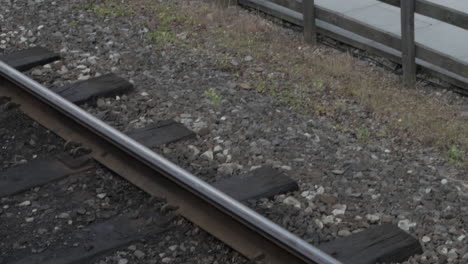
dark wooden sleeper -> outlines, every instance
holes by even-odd
[[[82,103],[89,100],[94,98],[101,97],[111,96],[124,93],[129,91],[133,89],[133,85],[126,80],[116,75],[111,73],[112,74],[107,74],[87,80],[81,81],[60,87],[57,87],[50,89],[70,101],[77,104]]]
[[[195,137],[195,133],[188,129],[184,125],[173,120],[165,120],[140,129],[136,129],[129,132],[128,135],[129,136],[147,147],[154,147],[161,146],[165,144],[177,142],[178,141]]]
[[[262,167],[244,175],[219,181],[213,184],[213,186],[227,194],[233,198],[240,201],[244,201],[252,199],[265,198],[270,198],[278,194],[290,192],[298,190],[298,185],[296,181],[285,175],[280,171],[271,167]]]
[[[83,229],[79,229],[74,233],[69,235],[73,240],[68,246],[60,245],[55,245],[40,254],[31,254],[25,253],[26,257],[16,258],[16,260],[9,260],[8,263],[15,264],[63,264],[86,263],[92,263],[92,260],[113,250],[126,246],[132,242],[143,238],[149,234],[153,235],[160,234],[167,230],[168,218],[161,216],[156,215],[137,218],[126,216],[120,216],[101,223],[94,224]],[[73,243],[78,246],[72,246]]]
[[[59,55],[50,51],[45,48],[41,47],[35,47],[7,54],[0,55],[0,60],[4,62],[10,66],[20,71],[25,71],[29,70],[34,67],[44,65],[55,61],[60,59]]]
[[[422,248],[418,240],[394,225],[390,224],[385,224],[380,226],[372,227],[364,231],[342,238],[337,239],[319,246],[321,250],[342,261],[347,264],[364,264],[387,263],[399,263],[406,260],[413,255],[422,253]]]
[[[0,174],[0,197],[11,195],[36,187],[61,179],[69,175],[84,171],[91,168],[92,164],[87,156],[75,159],[66,155],[62,155],[54,158],[39,160],[34,160],[24,165],[11,168],[1,173]]]

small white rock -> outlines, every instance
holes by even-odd
[[[431,238],[428,236],[423,236],[421,240],[423,243],[427,243],[431,241]]]
[[[455,248],[452,248],[452,250],[451,248],[447,254],[447,257],[450,259],[455,260],[459,257],[458,256],[457,252]]]
[[[370,223],[378,223],[380,219],[380,215],[378,214],[368,214],[367,213],[366,218]]]
[[[168,248],[172,251],[175,251],[178,247],[178,245],[173,245]]]
[[[139,259],[141,259],[145,257],[145,253],[139,250],[135,250],[137,251],[134,251],[134,255]]]
[[[338,231],[338,236],[343,237],[350,236],[352,234],[349,230],[345,229],[341,230]]]
[[[64,212],[65,213],[60,213],[57,217],[61,219],[65,219],[70,217],[70,215],[68,213]]]
[[[190,150],[192,151],[194,156],[197,156],[200,152],[200,150],[196,147],[192,145],[190,145],[188,146],[189,150]]]
[[[68,71],[67,67],[63,65],[59,71],[57,72],[60,74],[66,74]]]
[[[80,74],[77,79],[80,81],[82,81],[90,79],[90,77],[91,76],[87,75]]]
[[[42,71],[38,69],[36,69],[32,71],[31,74],[35,76],[37,76],[42,75]]]
[[[301,207],[301,205],[300,201],[299,201],[295,198],[291,196],[287,197],[283,200],[284,205],[285,204],[290,205],[295,206],[293,207],[300,209]]]
[[[205,152],[201,155],[201,156],[210,161],[212,161],[214,158],[213,151],[209,150]]]
[[[416,225],[416,223],[414,222],[409,221],[411,220],[405,219],[404,220],[400,220],[398,223],[398,227],[403,230],[405,231],[409,231],[409,229],[415,227]]]
[[[222,151],[222,147],[220,145],[216,145],[213,150],[215,153]]]
[[[323,192],[325,191],[323,186],[320,186],[317,190],[317,192],[316,193],[320,195],[325,193]]]
[[[322,218],[322,222],[325,224],[330,225],[334,223],[336,221],[334,221],[335,219],[333,215],[329,215],[327,216],[323,216]]]
[[[96,195],[98,196],[97,197],[100,199],[104,199],[107,195],[106,193],[100,193]]]
[[[118,264],[127,264],[128,263],[128,259],[122,258],[123,259],[119,259]]]
[[[27,206],[31,205],[31,202],[28,200],[24,201],[18,205],[21,207]]]
[[[345,171],[344,170],[334,169],[336,170],[332,170],[332,173],[336,175],[340,175],[344,174]]]
[[[447,179],[442,179],[441,182],[442,185],[444,185],[448,183]]]
[[[27,217],[26,219],[25,217],[25,221],[29,223],[30,222],[34,221],[34,217]]]
[[[333,215],[335,216],[340,215],[344,215],[346,211],[347,207],[346,205],[338,204],[337,204],[333,207],[335,208],[332,212]]]
[[[323,229],[324,225],[324,223],[318,219],[315,219],[315,223],[316,225],[319,229]]]
[[[250,169],[250,171],[252,171],[258,169],[262,167],[261,165],[254,165],[256,166],[252,166]]]
[[[135,245],[131,245],[127,247],[129,250],[134,251],[136,250],[136,246]]]

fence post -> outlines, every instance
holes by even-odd
[[[315,9],[314,0],[303,0],[303,15],[304,35],[305,41],[311,45],[316,45],[317,43],[317,37],[315,19]]]
[[[400,0],[401,4],[401,45],[402,57],[403,79],[404,85],[408,87],[414,87],[416,83],[416,72],[415,49],[415,33],[414,24],[415,4],[415,0]]]

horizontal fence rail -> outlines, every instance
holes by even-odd
[[[314,5],[314,15],[316,19],[325,22],[343,29],[401,52],[405,49],[402,48],[403,43],[401,37],[393,33],[387,32],[371,25],[362,22],[329,9]],[[262,11],[266,13],[297,25],[304,26],[304,4],[295,0],[238,0],[239,4]],[[438,67],[456,74],[464,78],[468,78],[468,64],[452,56],[447,55],[419,43],[415,43],[413,40],[408,43],[414,43],[414,50],[415,57]],[[450,10],[451,12],[443,12],[438,16],[450,15],[454,12],[458,13],[457,23],[462,23],[462,13],[445,7],[445,11]],[[419,10],[428,10],[428,8],[420,3],[424,3],[428,1],[416,0],[419,4]],[[317,28],[318,33],[327,32],[323,29]],[[382,0],[382,1],[399,2],[401,1],[390,0]],[[438,13],[432,10],[426,12]],[[451,20],[448,17],[444,20]],[[416,1],[414,0],[405,0],[408,1]],[[417,6],[413,9],[417,10]],[[305,4],[310,6],[310,3]],[[303,0],[304,2],[310,0]]]
[[[419,14],[459,27],[464,29],[468,29],[468,14],[459,11],[445,6],[424,0],[415,0],[415,12]],[[401,0],[378,0],[379,1],[391,5],[399,7],[401,6]]]

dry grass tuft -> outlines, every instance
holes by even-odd
[[[209,2],[195,1],[168,1],[134,0],[130,4],[134,10],[144,10],[144,15],[140,17],[141,23],[153,26],[152,30],[156,31],[162,27],[173,36],[182,32],[188,32],[190,45],[194,45],[201,50],[206,50],[220,57],[220,70],[229,70],[239,78],[239,82],[248,82],[259,92],[278,97],[278,100],[302,112],[319,115],[325,115],[335,119],[341,130],[367,139],[382,137],[412,139],[427,147],[435,147],[445,153],[448,161],[468,167],[465,156],[468,151],[468,123],[459,116],[460,110],[438,98],[424,95],[421,89],[403,89],[397,77],[379,68],[374,67],[345,53],[325,47],[312,48],[307,46],[300,35],[280,27],[267,20],[238,8],[219,9]],[[241,59],[249,55],[255,58],[255,66],[265,69],[259,73],[248,67],[231,67],[230,60]],[[373,135],[365,120],[355,112],[356,106],[367,111],[367,119],[371,118],[379,127],[379,134]],[[166,18],[183,17],[183,20]]]

